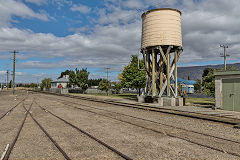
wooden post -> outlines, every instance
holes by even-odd
[[[177,67],[178,55],[178,51],[175,51],[174,55],[175,53],[174,58],[175,72],[175,98],[177,98],[178,94],[178,84],[177,79],[178,81],[177,74]]]
[[[163,86],[163,72],[164,68],[162,67],[164,67],[163,62],[163,58],[160,54],[160,61],[159,59],[160,63],[159,62],[160,69],[160,91],[159,91],[160,93]]]
[[[167,96],[170,97],[170,52],[167,52]]]
[[[12,90],[13,96],[15,93],[15,63],[16,59],[15,61],[16,57],[16,53],[17,53],[14,49],[13,54],[13,69],[12,82]]]
[[[153,48],[152,51],[152,95],[153,97],[157,95],[156,80],[156,61],[157,59],[156,58],[156,54]]]

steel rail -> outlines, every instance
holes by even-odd
[[[99,113],[95,112],[80,108],[76,107],[72,107],[83,111],[84,111],[94,114],[96,114],[112,119],[125,123],[135,126],[137,126],[137,127],[149,130],[159,134],[165,135],[173,138],[177,138],[188,142],[194,144],[210,149],[231,155],[238,157],[240,157],[240,154],[234,152],[228,151],[230,152],[226,152],[225,150],[214,147],[208,145],[202,144],[198,142],[193,141],[186,138],[181,138],[183,137],[178,136],[168,133],[163,132],[150,128],[146,127],[130,122],[123,120],[122,120],[109,116]],[[70,106],[69,104],[68,106]]]
[[[93,98],[76,96],[64,94],[65,95],[61,94],[45,92],[33,91],[34,92],[52,95],[67,97],[71,98],[84,100],[97,102],[115,105],[130,108],[134,108],[138,109],[147,110],[155,112],[159,112],[161,113],[174,115],[186,117],[190,117],[190,118],[206,120],[215,122],[220,123],[222,123],[234,125],[238,125],[240,122],[240,120],[235,118],[226,117],[224,116],[214,115],[204,114],[196,112],[184,111],[179,110],[160,107],[149,106],[137,103],[133,104],[123,102],[119,102],[111,100],[101,100]]]
[[[23,106],[29,115],[30,115],[33,120],[44,133],[50,140],[57,148],[61,153],[64,157],[65,159],[70,160],[72,159],[66,154],[66,153],[60,146],[50,135],[41,125],[33,116],[29,111],[30,110],[28,110]]]
[[[191,132],[197,134],[206,136],[218,139],[223,140],[230,142],[236,143],[240,144],[240,142],[238,141],[236,141],[220,137],[204,133],[191,130],[186,129],[184,128],[178,127],[171,125],[158,122],[151,120],[146,119],[133,116],[117,112],[113,111],[109,111],[109,110],[102,109],[88,105],[80,104],[74,102],[58,99],[58,100],[62,101],[66,101],[67,103],[71,103],[73,104],[82,106],[95,109],[108,112],[111,113],[122,115],[127,117],[131,117],[132,118],[141,120],[146,121],[157,124],[170,127],[176,129],[183,130],[189,132]],[[62,104],[72,107],[69,105],[65,103]],[[72,108],[76,108],[79,109],[78,107],[74,107]]]
[[[240,142],[238,141],[236,141],[220,137],[204,133],[191,130],[186,129],[184,128],[178,127],[171,125],[158,122],[146,119],[133,116],[117,112],[107,110],[98,108],[88,105],[81,104],[74,102],[60,99],[56,98],[58,100],[62,101],[63,104],[71,107],[73,106],[71,106],[63,102],[71,103],[76,105],[80,105],[86,107],[95,109],[108,112],[111,113],[119,114],[125,116],[126,116],[137,119],[150,122],[153,123],[162,125],[170,127],[177,129],[183,130],[188,132],[192,132],[193,133],[202,135],[207,136],[218,139],[223,140],[230,142],[236,143],[240,144]],[[75,108],[79,109],[77,107],[73,107],[74,108]],[[50,99],[49,97],[48,99]]]
[[[0,117],[0,120],[4,117],[9,113],[13,111],[16,107],[24,101],[26,101],[24,100],[28,97],[23,98],[19,103],[18,103],[13,107],[11,108]]]
[[[25,116],[18,130],[17,134],[12,143],[10,146],[10,147],[6,154],[4,158],[4,160],[8,160],[11,153],[16,143],[22,129],[26,120],[27,116],[30,112],[29,111],[31,110],[33,103],[34,102],[32,102],[29,108],[29,109],[24,108],[28,111],[25,113]],[[23,105],[24,107],[24,104]]]
[[[131,160],[133,159],[129,157],[121,152],[110,146],[104,142],[93,136],[87,132],[83,130],[69,122],[60,117],[48,110],[44,108],[36,102],[35,102],[43,111],[47,112],[53,116],[59,119],[65,123],[69,125],[73,128],[84,134],[94,140],[100,144],[104,146],[118,155],[123,158],[127,160]]]

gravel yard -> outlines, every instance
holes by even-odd
[[[93,102],[65,97],[61,97],[52,95],[46,95],[38,93],[28,93],[25,91],[17,91],[17,99],[9,93],[5,92],[0,94],[0,117],[12,107],[18,103],[27,96],[26,100],[18,105],[14,110],[0,120],[0,124],[1,128],[0,133],[0,155],[3,152],[7,144],[11,145],[23,120],[26,113],[23,104],[27,109],[32,105],[30,112],[32,115],[58,144],[71,159],[122,159],[122,157],[112,151],[49,113],[41,109],[38,104],[56,115],[100,140],[125,155],[133,159],[209,159],[240,159],[240,157],[228,153],[240,153],[240,130],[234,128],[230,125],[190,118],[179,116],[122,107],[118,106]],[[10,159],[64,159],[64,156],[36,124],[28,113],[27,118],[16,143],[10,155]],[[223,138],[231,141],[219,140],[215,138],[192,133],[191,131],[198,132]],[[222,150],[223,152],[203,146],[204,145]],[[230,142],[235,141],[239,143]]]

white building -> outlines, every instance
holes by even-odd
[[[63,77],[55,81],[52,81],[51,84],[51,88],[67,88],[67,84],[69,83],[69,76],[68,75],[64,75]],[[63,87],[60,87],[61,86]]]

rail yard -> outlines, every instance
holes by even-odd
[[[1,128],[0,133],[1,137],[0,142],[0,148],[3,159],[240,159],[240,130],[234,128],[232,124],[223,123],[164,113],[144,109],[125,107],[121,105],[99,102],[88,99],[81,99],[70,97],[46,94],[36,92],[18,91],[14,97],[10,92],[2,92],[0,96],[5,101],[0,101],[0,124]]]

